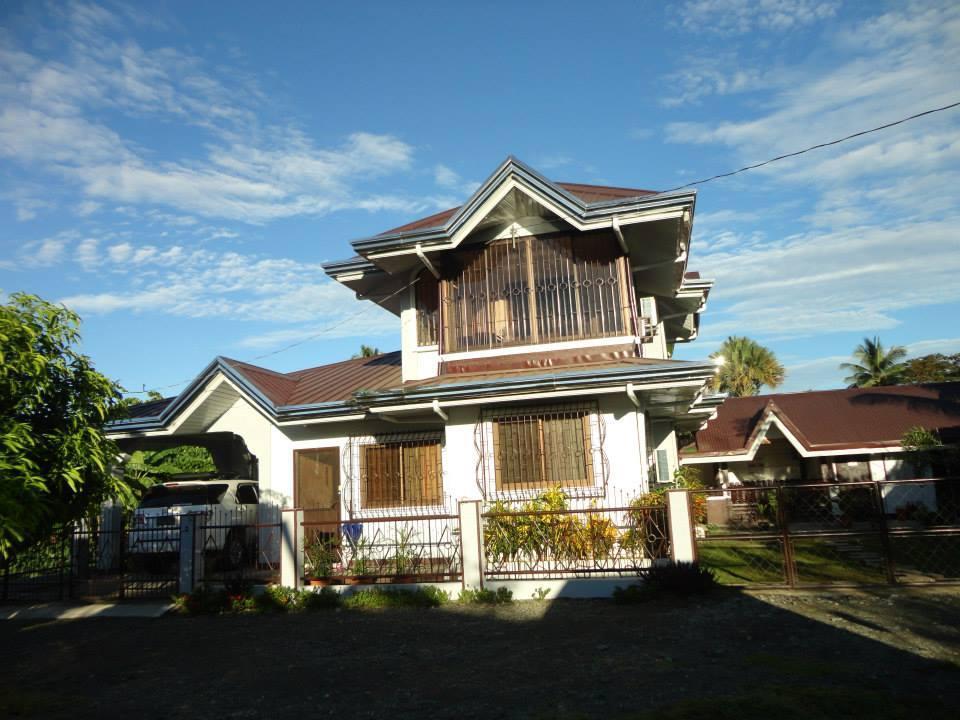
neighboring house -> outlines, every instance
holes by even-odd
[[[960,383],[927,384],[790,393],[726,399],[718,408],[715,416],[696,432],[695,441],[680,452],[682,464],[700,469],[703,481],[712,486],[725,469],[746,485],[792,482],[841,482],[898,480],[939,475],[939,468],[916,467],[900,444],[905,431],[918,426],[937,431],[945,445],[960,442]]]
[[[694,340],[712,282],[686,271],[696,194],[689,190],[666,192],[554,183],[509,157],[463,206],[351,243],[358,256],[324,266],[329,276],[397,316],[402,340],[401,351],[286,373],[217,357],[176,397],[139,406],[131,418],[111,423],[107,432],[125,449],[195,442],[217,446],[214,457],[233,459],[259,479],[262,498],[279,506],[322,508],[324,522],[453,510],[459,499],[523,499],[560,485],[570,497],[598,503],[639,494],[656,481],[669,482],[678,464],[676,430],[696,430],[715,408],[703,395],[715,369],[712,363],[670,360],[673,344]]]

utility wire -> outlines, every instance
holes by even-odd
[[[958,107],[960,102],[955,102],[950,104],[920,112],[898,120],[865,130],[854,133],[838,139],[810,146],[800,150],[784,154],[728,172],[718,174],[704,179],[698,180],[660,192],[667,193],[707,183],[732,176],[768,165],[778,161],[801,155],[815,150],[840,144],[847,141],[896,126],[919,118]],[[253,357],[251,361],[259,360],[276,355],[316,339],[370,310],[371,306],[366,306],[359,311],[350,315],[314,334],[269,352]],[[127,391],[127,394],[141,394],[174,388],[190,382],[192,378],[180,382],[148,390],[136,391]],[[418,278],[382,299],[387,300],[409,288],[417,282]]]
[[[944,106],[927,110],[889,123],[865,130],[834,140],[818,144],[796,151],[785,154],[732,171],[719,174],[703,179],[691,182],[662,192],[671,192],[706,183],[716,180],[736,175],[751,170],[785,159],[801,155],[811,151],[835,145],[863,136],[899,125],[918,118],[955,108],[960,106],[960,101]]]

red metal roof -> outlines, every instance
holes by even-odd
[[[686,448],[692,454],[704,456],[745,452],[759,422],[768,409],[782,419],[808,450],[848,449],[896,446],[906,430],[916,426],[938,431],[945,442],[960,440],[960,383],[934,383],[926,384],[778,394],[726,399],[718,409],[717,416],[696,434],[695,447]]]
[[[584,202],[589,203],[658,194],[654,191],[640,189],[558,182],[556,185],[566,190]],[[441,227],[462,207],[458,206],[417,220],[383,232],[378,235],[388,235],[436,227]]]
[[[350,400],[355,392],[363,390],[375,390],[399,386],[402,382],[401,365],[401,353],[397,351],[368,358],[358,358],[284,374],[238,361],[227,359],[228,363],[276,405],[297,405]]]

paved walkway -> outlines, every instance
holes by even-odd
[[[0,606],[0,620],[71,620],[97,617],[110,618],[154,618],[161,617],[172,607],[169,602],[161,601],[152,602],[71,604],[63,603],[48,603],[14,606]]]

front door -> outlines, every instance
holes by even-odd
[[[304,536],[307,541],[319,535],[328,538],[339,538],[340,504],[340,473],[339,452],[338,448],[320,448],[295,451],[294,505],[303,510]]]

